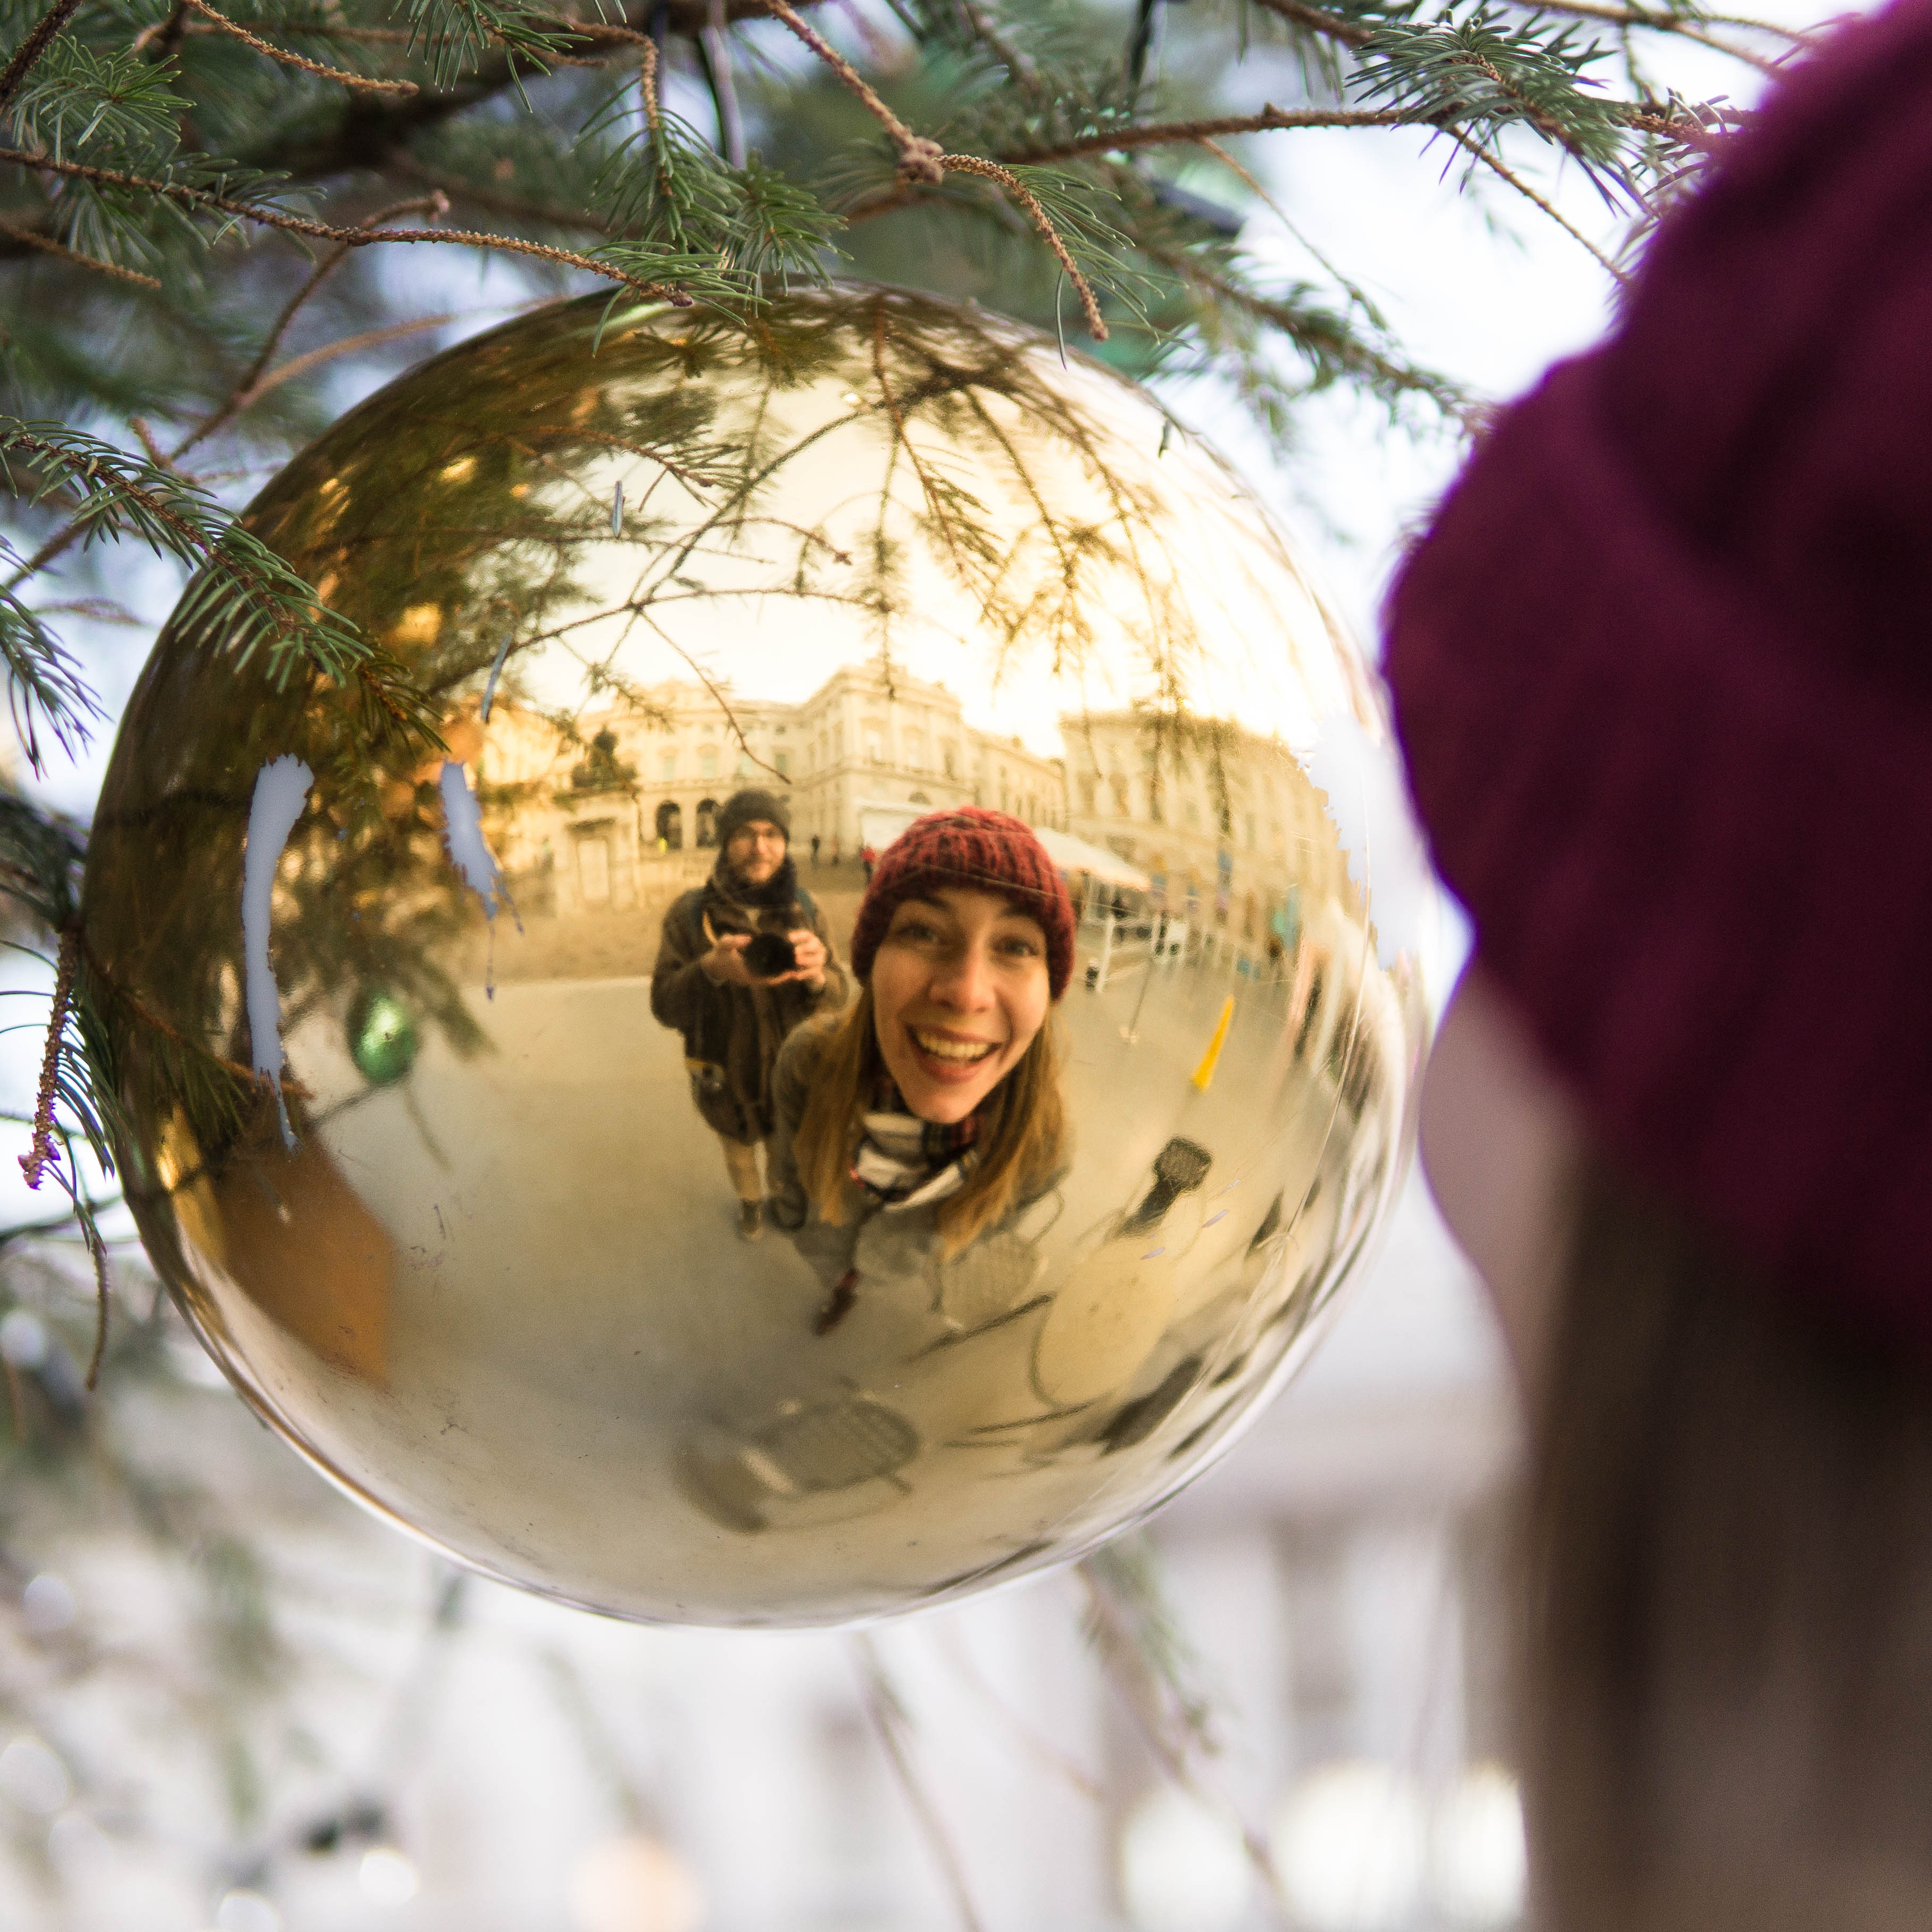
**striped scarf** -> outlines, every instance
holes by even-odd
[[[926,1121],[909,1114],[897,1089],[889,1078],[883,1078],[874,1094],[874,1108],[862,1117],[862,1131],[850,1171],[853,1179],[887,1210],[930,1204],[944,1199],[962,1186],[976,1161],[977,1118],[973,1114],[951,1126]]]

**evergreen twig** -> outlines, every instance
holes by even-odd
[[[0,107],[10,101],[31,70],[44,56],[56,36],[78,9],[80,0],[56,0],[56,3],[35,25],[16,50],[4,70],[0,70]]]
[[[78,933],[70,927],[62,933],[41,1070],[38,1085],[30,1151],[18,1160],[29,1190],[38,1190],[46,1167],[54,1160],[55,1106],[65,1029],[78,959]]]
[[[346,70],[327,66],[274,45],[219,12],[206,0],[184,0],[184,4],[218,32],[232,37],[280,64],[358,91],[410,96],[420,91],[416,82],[405,80],[388,80],[361,75]]]
[[[244,202],[189,184],[83,164],[7,148],[0,148],[0,163],[118,188],[133,190],[177,202],[188,209],[219,214],[305,238],[338,242],[358,248],[381,243],[439,243],[503,251],[580,269],[631,287],[649,299],[688,306],[689,298],[680,290],[634,277],[610,261],[512,237],[470,231],[430,228],[366,230],[326,224],[287,214],[260,203]]]

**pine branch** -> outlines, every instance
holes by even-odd
[[[1010,164],[1040,164],[1179,143],[1203,143],[1213,138],[1232,134],[1301,129],[1394,127],[1416,124],[1417,117],[1399,111],[1334,108],[1284,110],[1270,105],[1257,114],[1125,125],[1048,146],[1004,151],[998,158]]]
[[[1444,131],[1472,157],[1472,160],[1489,169],[1580,243],[1620,286],[1626,286],[1628,278],[1614,262],[1551,202],[1490,152],[1458,129],[1446,128]]]
[[[22,224],[0,219],[0,235],[8,236],[31,250],[38,251],[127,284],[152,292],[159,292],[164,285],[158,278],[80,252]]]
[[[208,415],[175,448],[167,461],[170,468],[192,448],[232,420],[263,393],[262,378],[296,316],[349,256],[351,244],[344,242],[321,262],[284,306],[257,354],[222,406]],[[392,204],[356,224],[360,230],[375,230],[403,214],[422,212],[438,218],[447,212],[447,202],[440,192],[430,196]]]
[[[43,56],[56,36],[77,10],[80,0],[56,0],[56,4],[41,18],[16,50],[4,70],[0,70],[0,107],[10,101],[28,73]]]
[[[426,742],[438,742],[429,702],[409,685],[398,663],[368,644],[346,621],[316,599],[314,589],[249,531],[224,519],[206,493],[180,476],[60,424],[11,424],[0,418],[0,472],[13,484],[11,459],[42,477],[28,500],[39,500],[63,483],[80,498],[81,542],[98,536],[131,536],[198,569],[177,608],[175,621],[185,627],[202,623],[226,638],[238,664],[245,665],[258,650],[266,653],[271,686],[284,690],[298,669],[363,694],[372,728],[380,724]],[[38,556],[16,573],[15,582],[41,566]]]
[[[182,3],[220,33],[230,35],[280,64],[350,88],[372,93],[411,96],[419,91],[417,83],[405,80],[387,80],[360,75],[346,70],[330,68],[284,49],[279,48],[224,15],[203,0],[182,0]]]
[[[359,248],[382,243],[414,242],[438,243],[511,253],[584,270],[634,289],[646,299],[688,307],[690,298],[680,289],[639,278],[610,260],[513,238],[477,232],[430,228],[366,230],[335,226],[286,214],[262,203],[238,200],[214,191],[161,178],[147,178],[0,147],[0,162],[105,186],[136,190],[194,211],[219,214],[297,236]]]
[[[55,1108],[63,1044],[78,959],[78,934],[71,928],[62,932],[32,1126],[30,1153],[18,1160],[28,1188],[37,1191],[48,1165],[54,1158]]]
[[[43,721],[64,752],[71,756],[89,740],[89,722],[105,716],[76,663],[44,622],[45,613],[28,608],[10,586],[0,587],[0,662],[4,662],[14,722],[32,769],[38,774],[45,770],[37,721]],[[0,539],[0,560],[17,565],[20,561],[10,546]]]

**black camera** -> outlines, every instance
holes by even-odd
[[[754,977],[764,980],[796,970],[798,962],[795,949],[790,938],[782,934],[761,932],[752,938],[742,955],[747,970]]]

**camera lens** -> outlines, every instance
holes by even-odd
[[[796,950],[789,938],[781,934],[764,932],[754,935],[745,950],[744,958],[748,970],[756,978],[767,979],[796,970]]]

